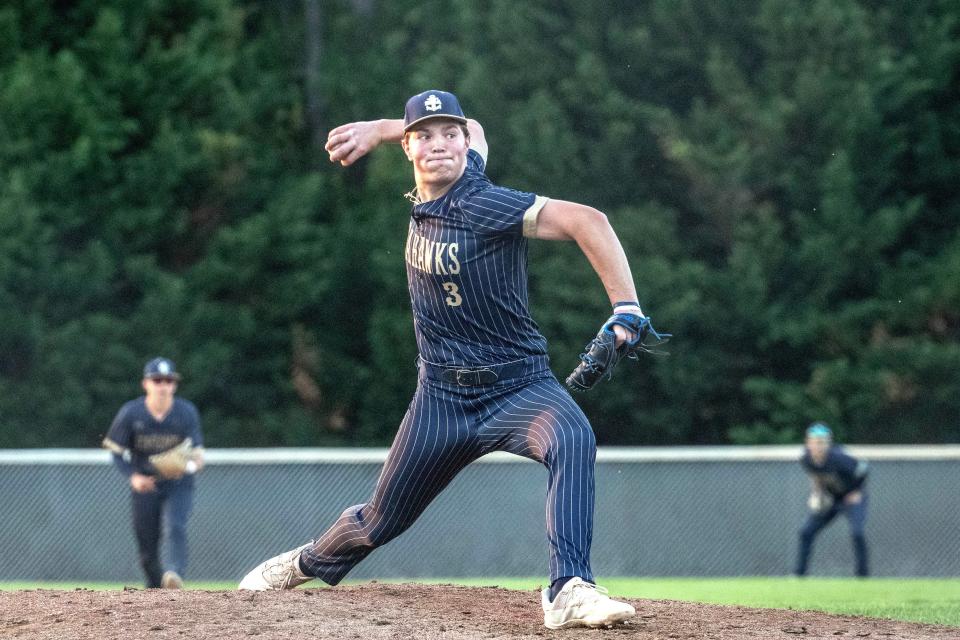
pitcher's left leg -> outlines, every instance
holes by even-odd
[[[547,531],[550,548],[550,587],[543,589],[541,599],[545,626],[552,629],[575,627],[604,627],[622,623],[636,614],[632,605],[606,597],[606,590],[595,584],[590,564],[595,493],[594,489],[595,437],[587,419],[568,393],[551,375],[523,386],[515,391],[491,396],[491,403],[497,408],[483,421],[482,434],[485,447],[509,451],[542,462],[548,470]]]
[[[550,578],[552,583],[561,578],[577,576],[588,582],[594,581],[590,563],[595,498],[594,471],[596,448],[595,436],[586,417],[570,396],[553,377],[548,377],[524,386],[512,393],[492,397],[490,414],[480,427],[485,450],[505,450],[540,462],[548,469],[548,491],[546,509],[546,519],[550,556]]]

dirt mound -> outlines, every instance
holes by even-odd
[[[538,593],[490,588],[470,588],[446,585],[384,584],[373,583],[357,586],[277,592],[128,590],[122,591],[61,591],[39,590],[0,592],[0,638],[128,640],[198,639],[207,640],[326,638],[391,639],[570,638],[603,636],[613,638],[738,640],[748,638],[805,640],[812,638],[869,638],[873,640],[946,640],[960,637],[958,628],[808,612],[756,609],[654,600],[633,600],[639,614],[628,624],[604,631],[581,629],[551,631],[543,627]]]

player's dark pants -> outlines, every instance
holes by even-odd
[[[830,509],[820,514],[814,513],[809,514],[801,529],[797,562],[795,571],[796,575],[805,575],[814,540],[817,534],[842,511],[848,518],[856,562],[856,575],[861,576],[868,576],[868,556],[865,535],[865,529],[868,499],[867,494],[863,492],[861,502],[851,505],[845,505],[842,500],[836,500]]]
[[[306,571],[331,585],[339,583],[351,569],[374,550],[405,531],[444,488],[467,464],[492,451],[506,451],[541,462],[548,469],[547,525],[551,580],[569,575],[593,580],[589,559],[593,530],[595,438],[586,416],[549,371],[546,357],[531,358],[515,377],[480,386],[458,386],[431,377],[437,372],[421,366],[418,388],[401,424],[369,503],[350,507],[300,558]]]
[[[167,481],[157,481],[157,490],[146,493],[131,492],[133,524],[138,546],[140,561],[146,576],[146,584],[148,588],[161,586],[163,570],[160,558],[161,529],[165,522],[170,550],[170,568],[184,577],[188,558],[188,551],[186,530],[193,503],[193,476],[187,476],[179,480]]]

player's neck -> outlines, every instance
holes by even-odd
[[[416,176],[416,190],[418,199],[420,203],[428,202],[439,199],[447,193],[454,185],[459,180],[459,176],[453,181],[441,183],[423,181],[420,176]]]
[[[145,406],[153,417],[158,420],[162,420],[169,412],[173,403],[173,396],[159,397],[148,395],[145,400]]]
[[[422,202],[428,202],[442,198],[453,185],[452,181],[450,184],[439,187],[427,184],[417,184],[417,198]]]

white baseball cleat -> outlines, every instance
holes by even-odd
[[[552,603],[549,599],[549,588],[542,590],[542,607],[544,611],[544,625],[550,629],[559,629],[582,626],[594,628],[613,626],[622,622],[635,615],[635,609],[631,605],[611,599],[606,594],[608,590],[585,581],[578,577],[574,577],[566,583]]]
[[[294,549],[283,553],[267,560],[250,571],[241,581],[238,587],[239,590],[247,590],[258,591],[291,589],[314,579],[314,576],[307,576],[301,572],[299,564],[299,557],[302,551],[314,544],[311,542]]]

